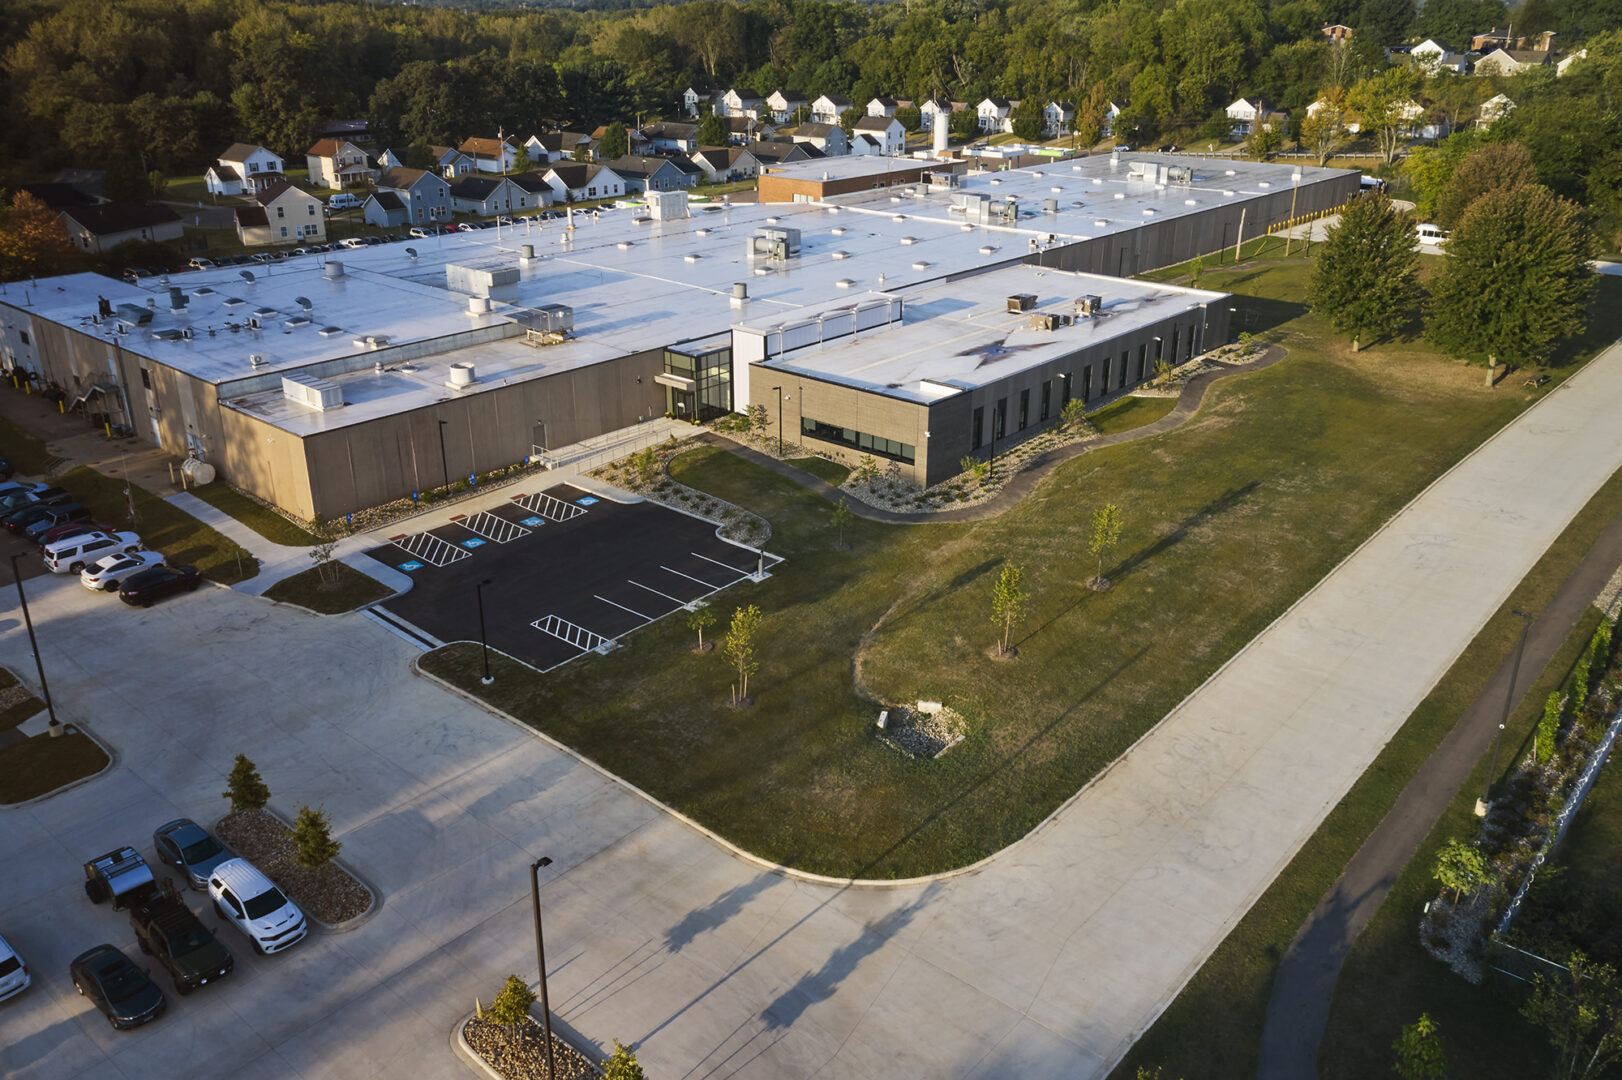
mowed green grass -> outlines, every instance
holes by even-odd
[[[630,637],[626,647],[540,677],[505,664],[490,699],[756,853],[806,870],[871,877],[911,876],[968,864],[1017,840],[1122,751],[1426,484],[1528,405],[1533,394],[1480,389],[1478,374],[1417,345],[1348,353],[1302,305],[1307,268],[1294,264],[1216,275],[1212,284],[1257,294],[1241,306],[1292,352],[1286,362],[1215,384],[1198,414],[1173,432],[1084,455],[1061,467],[1024,502],[999,517],[970,525],[882,526],[857,520],[846,530],[850,551],[833,551],[832,505],[721,450],[692,450],[672,463],[677,479],[762,513],[775,528],[769,548],[789,558],[765,584],[739,586],[713,600],[723,621],[738,604],[757,604],[764,614],[752,711],[738,712],[725,705],[733,676],[720,655],[694,656],[681,620],[664,620]],[[910,761],[874,738],[873,720],[885,703],[943,699],[967,718],[969,737],[938,762]],[[992,584],[1009,561],[1023,567],[1032,603],[1014,637],[1021,656],[1010,664],[990,661]],[[1087,520],[1106,501],[1122,507],[1126,523],[1120,546],[1104,568],[1117,586],[1104,595],[1088,591]],[[478,693],[477,650],[454,649],[429,657],[426,665]]]
[[[191,494],[241,522],[272,542],[283,546],[304,547],[320,544],[321,539],[277,512],[222,482],[216,482],[191,488]]]
[[[1174,397],[1141,397],[1127,396],[1090,415],[1086,418],[1102,435],[1109,435],[1138,428],[1160,419],[1170,413],[1177,405],[1178,399]]]
[[[840,485],[849,477],[850,469],[829,459],[817,456],[802,457],[785,459],[787,464],[794,466],[819,478],[836,487]]]
[[[327,571],[333,582],[323,581],[319,568],[314,567],[278,582],[264,593],[267,599],[296,604],[322,615],[339,614],[372,604],[391,595],[393,591],[368,575],[341,562],[334,561]]]
[[[125,495],[126,482],[80,466],[54,480],[93,512],[96,520],[114,527],[132,529],[141,536],[144,547],[162,552],[169,563],[192,565],[211,580],[230,586],[258,574],[258,563],[252,555],[218,531],[138,485],[130,485],[130,496]],[[130,510],[132,503],[136,517],[131,523]]]

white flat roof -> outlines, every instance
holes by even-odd
[[[903,321],[772,356],[756,365],[840,384],[923,404],[984,385],[1227,299],[1229,294],[1146,282],[1024,266],[916,289],[905,293]],[[1031,329],[1031,316],[1040,313],[1074,313],[1076,298],[1090,294],[1102,297],[1103,316],[1076,318],[1073,325],[1052,330]],[[1023,293],[1037,297],[1033,311],[1009,313],[1005,298]],[[813,320],[833,305],[821,305],[797,311],[783,321]],[[756,320],[746,328],[757,331],[773,330],[772,320]],[[871,294],[843,301],[843,306],[882,298]]]
[[[880,177],[888,173],[925,168],[934,168],[946,171],[963,167],[961,161],[922,159],[908,156],[859,155],[849,154],[781,164],[763,165],[762,172],[767,175],[807,181],[838,180],[867,176]]]

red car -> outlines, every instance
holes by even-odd
[[[112,533],[116,531],[113,527],[90,521],[82,521],[56,526],[39,537],[39,545],[42,550],[56,541],[91,532]]]

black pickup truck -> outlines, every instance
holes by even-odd
[[[171,886],[157,891],[131,908],[131,923],[141,950],[154,957],[171,974],[177,993],[184,995],[227,975],[233,970],[234,962],[230,953],[196,917]]]

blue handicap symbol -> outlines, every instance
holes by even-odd
[[[486,541],[480,538],[470,538],[461,542],[462,546],[472,549],[483,545]]]
[[[544,519],[538,516],[533,516],[522,519],[521,524],[527,527],[537,527],[543,524]]]
[[[420,568],[424,565],[418,561],[408,561],[397,565],[399,569],[406,572],[412,572]]]
[[[579,505],[588,506],[595,504],[599,500],[594,497],[587,496],[577,499],[576,501]]]

